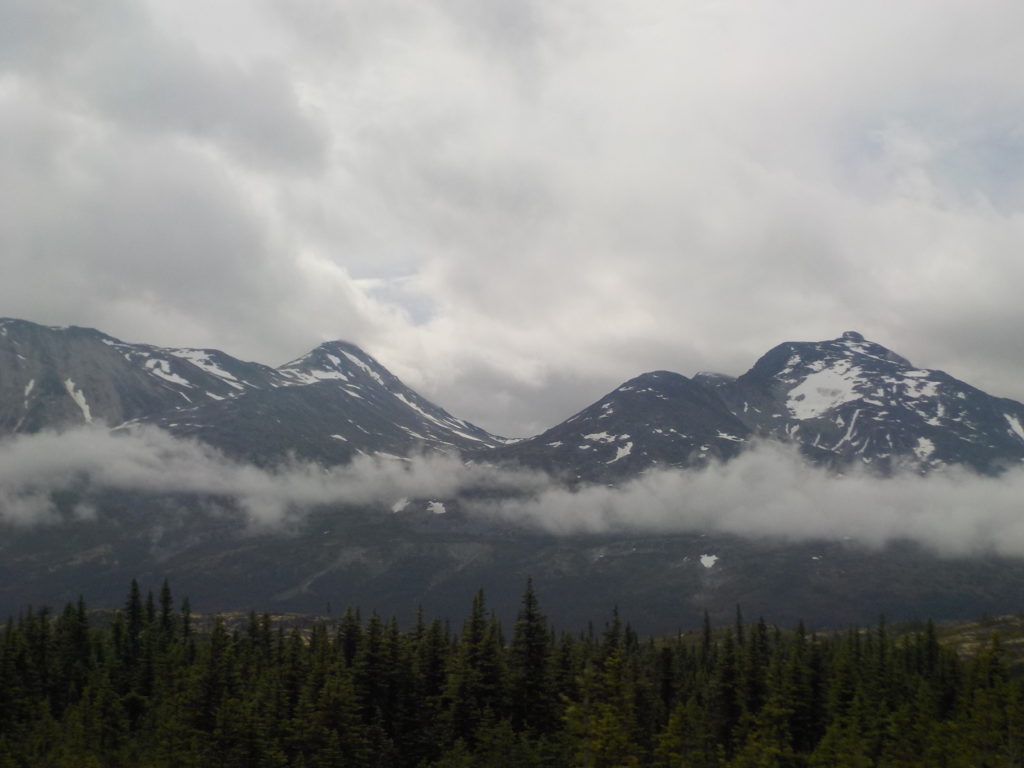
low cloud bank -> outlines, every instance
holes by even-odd
[[[563,534],[610,532],[678,532],[695,531],[798,540],[821,539],[851,539],[873,547],[898,539],[912,540],[941,553],[953,555],[986,552],[1024,557],[1024,468],[1012,470],[997,478],[984,477],[956,467],[924,477],[910,472],[883,479],[859,471],[838,476],[806,464],[792,448],[765,442],[726,464],[715,464],[701,471],[656,470],[618,488],[591,487],[576,491],[551,486],[527,501],[511,501],[491,506],[490,511],[507,519],[530,520],[552,532]]]
[[[232,460],[211,447],[195,441],[177,438],[155,427],[141,427],[115,436],[102,428],[84,428],[59,434],[50,432],[18,437],[0,443],[0,521],[23,526],[56,522],[59,518],[53,492],[90,490],[99,488],[160,493],[195,493],[230,499],[237,504],[254,527],[272,527],[297,517],[313,506],[334,503],[392,503],[402,497],[452,498],[465,488],[539,491],[547,482],[543,475],[525,472],[510,473],[489,467],[468,467],[453,458],[426,456],[407,461],[361,456],[347,466],[328,469],[307,462],[294,462],[269,470]],[[74,511],[81,516],[94,516],[95,511],[86,506]]]
[[[982,477],[965,470],[951,469],[924,477],[909,473],[882,480],[857,471],[839,477],[808,465],[791,448],[769,443],[759,445],[727,464],[715,464],[700,471],[657,470],[616,488],[593,486],[570,490],[540,473],[464,464],[453,458],[425,456],[406,461],[361,457],[346,466],[327,470],[309,463],[291,463],[271,471],[240,463],[201,443],[177,438],[147,426],[118,436],[97,428],[16,437],[0,443],[0,522],[22,526],[56,523],[59,519],[53,493],[104,488],[161,493],[196,493],[229,499],[241,509],[252,526],[265,529],[296,519],[315,505],[342,503],[391,505],[402,497],[449,499],[471,490],[495,492],[463,498],[463,506],[470,514],[537,527],[556,535],[707,532],[790,540],[849,539],[874,547],[896,539],[912,540],[948,556],[979,553],[1024,556],[1024,468],[1013,469],[996,478]],[[96,510],[84,503],[73,514],[86,519],[96,516]]]

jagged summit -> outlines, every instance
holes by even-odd
[[[351,383],[364,380],[370,380],[383,386],[386,378],[392,385],[399,380],[392,375],[377,361],[354,344],[344,341],[336,340],[323,343],[306,354],[277,368],[278,372],[295,383],[308,384],[326,380],[333,380]]]

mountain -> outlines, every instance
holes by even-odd
[[[757,436],[799,444],[812,459],[838,467],[853,463],[874,466],[884,473],[902,467],[925,472],[942,466],[963,465],[984,473],[995,473],[1024,461],[1024,405],[1016,401],[991,396],[941,371],[917,368],[903,357],[851,330],[836,339],[817,342],[788,342],[775,347],[758,360],[750,370],[736,379],[716,374],[699,374],[694,381],[713,393]]]
[[[504,440],[452,415],[410,389],[367,354],[353,344],[338,341],[322,344],[310,353],[275,370],[282,380],[274,386],[241,392],[229,401],[205,403],[178,409],[155,420],[157,424],[178,435],[194,437],[215,446],[229,454],[262,463],[272,463],[288,454],[328,464],[345,463],[361,453],[401,458],[423,452],[460,453],[501,445]]]
[[[244,363],[215,350],[166,349],[144,344],[127,344],[94,329],[75,327],[50,327],[5,317],[0,320],[0,435],[55,429],[96,422],[114,425],[191,405],[202,400],[222,401],[250,389],[272,386],[283,380],[273,369],[254,363]]]
[[[375,503],[307,505],[273,531],[252,527],[241,497],[227,491],[157,490],[128,482],[114,489],[77,475],[55,492],[45,487],[0,488],[0,618],[29,604],[58,603],[84,595],[91,605],[116,606],[130,577],[156,587],[165,576],[201,610],[331,611],[349,604],[410,620],[419,604],[429,612],[459,616],[478,586],[487,589],[489,604],[510,617],[531,574],[559,627],[578,629],[616,603],[638,629],[665,632],[698,625],[704,609],[724,621],[738,604],[773,621],[839,625],[873,621],[881,611],[891,619],[964,617],[1017,611],[1024,588],[1024,559],[992,556],[941,557],[909,541],[868,548],[846,540],[791,541],[705,533],[641,534],[624,531],[558,536],[507,517],[472,514],[470,506],[482,499],[500,504],[517,489],[464,488],[447,498],[381,499]],[[602,494],[579,486],[623,483],[659,466],[692,469],[731,459],[758,439],[798,444],[809,459],[840,471],[862,466],[884,474],[905,466],[921,474],[953,464],[995,474],[1024,460],[1024,405],[987,394],[943,372],[925,369],[852,331],[825,342],[787,342],[770,350],[740,377],[655,371],[634,377],[559,425],[526,440],[507,441],[457,418],[408,388],[365,352],[347,342],[329,342],[278,368],[240,361],[222,352],[125,343],[93,329],[45,327],[19,320],[0,319],[0,437],[93,423],[148,424],[213,445],[237,459],[270,466],[294,456],[325,465],[344,463],[361,453],[393,458],[441,451],[478,464],[538,467],[599,503]],[[34,504],[47,510],[36,526],[24,509]]]
[[[327,464],[345,463],[360,454],[400,457],[433,452],[462,455],[477,462],[535,467],[571,482],[620,482],[657,466],[691,468],[733,457],[753,438],[796,443],[811,460],[840,469],[855,463],[885,473],[904,467],[924,472],[943,466],[962,465],[987,474],[1024,462],[1024,404],[991,396],[941,371],[917,368],[902,356],[851,331],[833,340],[780,343],[740,377],[701,372],[692,378],[659,370],[631,379],[579,413],[539,435],[518,442],[501,438],[458,418],[414,392],[358,347],[342,341],[331,341],[278,368],[238,360],[218,350],[161,347],[126,343],[93,329],[48,327],[6,318],[0,322],[0,436],[100,421],[114,427],[129,422],[153,423],[177,435],[199,439],[241,459],[269,465],[291,456]]]
[[[665,371],[654,371],[632,379],[564,422],[535,437],[485,452],[489,460],[541,469],[573,482],[606,482],[628,478],[656,466],[686,468],[699,467],[714,459],[726,460],[737,455],[752,430],[729,411],[717,395],[682,375]]]
[[[957,464],[993,475],[1024,460],[1024,404],[991,396],[941,371],[918,368],[898,354],[850,330],[836,339],[814,342],[787,342],[774,347],[740,377],[703,372],[691,378],[665,371],[649,372],[629,381],[564,422],[533,438],[474,454],[477,458],[539,468],[572,482],[619,482],[655,467],[697,468],[712,460],[729,460],[754,439],[795,443],[809,460],[839,470],[857,465],[885,475],[902,468],[920,472]]]
[[[36,432],[97,422],[113,427],[132,422],[156,424],[175,434],[198,438],[238,458],[266,464],[291,455],[328,464],[343,463],[360,454],[405,456],[424,451],[453,452],[504,444],[504,440],[459,419],[412,391],[356,345],[338,341],[325,343],[304,356],[275,369],[256,363],[242,362],[218,350],[161,347],[126,343],[91,328],[42,326],[22,320],[0,319],[0,435]]]

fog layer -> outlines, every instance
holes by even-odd
[[[714,464],[700,471],[655,470],[618,487],[592,486],[570,489],[536,472],[465,464],[453,457],[422,456],[407,460],[360,457],[347,466],[327,469],[309,463],[291,462],[274,469],[262,469],[227,458],[210,447],[147,426],[119,436],[97,428],[16,437],[0,443],[0,522],[14,526],[58,523],[54,492],[104,489],[206,494],[233,502],[253,527],[264,531],[297,519],[314,506],[328,504],[380,505],[384,515],[400,498],[450,500],[470,490],[497,492],[461,498],[461,508],[468,514],[539,528],[556,536],[604,533],[639,534],[699,532],[790,540],[847,539],[875,547],[897,539],[914,541],[945,555],[988,553],[1024,557],[1024,468],[1013,468],[997,478],[984,477],[956,468],[921,476],[909,471],[884,480],[856,470],[839,476],[807,465],[792,448],[770,443],[759,444],[727,464]],[[93,517],[97,510],[85,503],[74,509],[79,518]]]
[[[542,476],[524,472],[509,473],[486,467],[468,467],[452,458],[426,456],[405,460],[360,456],[347,466],[328,469],[306,462],[288,462],[274,469],[264,469],[230,459],[218,451],[199,442],[177,438],[155,427],[142,427],[117,435],[100,428],[83,428],[59,434],[50,432],[14,438],[0,443],[0,521],[21,525],[56,522],[58,516],[52,493],[71,490],[108,489],[164,493],[196,493],[232,500],[243,510],[252,526],[270,528],[304,513],[313,506],[325,504],[392,504],[400,498],[449,498],[463,489],[482,486],[496,490],[519,488],[540,490],[545,480]]]
[[[898,539],[915,541],[942,554],[959,555],[984,551],[1024,557],[1024,469],[1016,468],[997,478],[981,476],[955,467],[923,476],[907,471],[885,479],[858,470],[840,476],[809,465],[790,447],[764,442],[725,464],[714,464],[700,471],[657,470],[617,488],[593,486],[574,491],[552,485],[528,500],[505,501],[489,510],[507,519],[528,520],[556,534],[699,531],[791,540],[850,539],[873,547]]]

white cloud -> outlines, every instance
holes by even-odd
[[[726,464],[716,464],[700,471],[656,470],[615,489],[597,485],[574,490],[552,485],[533,498],[493,503],[486,512],[511,520],[528,521],[557,534],[705,532],[796,541],[849,539],[874,548],[895,540],[911,540],[944,555],[991,553],[1013,556],[1024,556],[1024,526],[1019,501],[1024,490],[1024,468],[1014,469],[995,479],[957,469],[921,476],[909,471],[884,480],[863,472],[838,477],[807,464],[794,449],[776,444],[762,444]]]
[[[489,467],[468,467],[450,457],[424,456],[409,461],[361,456],[346,466],[326,469],[314,464],[295,462],[267,470],[229,459],[215,449],[195,441],[176,438],[154,427],[143,427],[115,434],[96,426],[58,433],[50,432],[15,437],[0,442],[0,520],[16,525],[51,524],[61,520],[52,493],[67,491],[86,493],[100,489],[140,491],[156,494],[197,494],[239,505],[251,526],[269,529],[300,517],[312,507],[325,504],[360,504],[391,505],[399,498],[453,497],[463,489],[481,487],[495,490],[536,489],[545,479],[531,472],[508,472]],[[96,516],[88,505],[75,513],[82,519]]]
[[[260,531],[274,530],[301,520],[316,505],[373,505],[386,515],[401,501],[461,498],[462,509],[471,516],[538,528],[558,536],[700,532],[786,540],[851,540],[874,548],[894,540],[911,540],[944,555],[991,553],[1024,557],[1024,521],[1020,514],[1020,500],[1024,494],[1024,468],[1014,469],[995,479],[956,469],[923,477],[909,471],[884,480],[864,473],[835,476],[806,464],[793,449],[773,443],[758,445],[732,461],[697,471],[655,470],[617,488],[597,485],[570,489],[537,472],[464,464],[452,458],[425,456],[407,461],[361,457],[345,467],[330,469],[298,462],[268,470],[230,460],[212,448],[147,427],[116,435],[98,427],[17,437],[0,442],[0,521],[14,526],[55,525],[62,521],[52,493],[77,490],[85,498],[73,512],[79,520],[94,520],[100,514],[90,492],[108,489],[163,494],[198,494],[242,511],[249,526]]]

